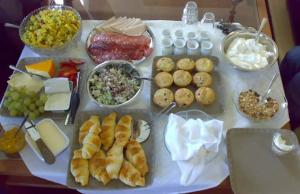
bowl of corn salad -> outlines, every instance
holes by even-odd
[[[77,43],[81,36],[82,28],[81,18],[79,13],[71,7],[62,5],[51,5],[42,7],[33,11],[24,18],[21,24],[19,29],[19,33],[20,37],[24,44],[35,52],[39,54],[46,55],[56,55],[65,52],[68,48]]]

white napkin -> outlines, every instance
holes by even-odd
[[[207,157],[214,153],[218,153],[218,148],[221,141],[223,128],[223,122],[218,120],[203,121],[200,119],[192,119],[186,120],[179,116],[174,114],[170,114],[166,131],[165,137],[165,141],[169,151],[170,151],[172,160],[177,162],[178,165],[181,172],[181,176],[180,183],[183,185],[189,185],[193,183],[197,180],[201,174],[205,165],[205,161]]]

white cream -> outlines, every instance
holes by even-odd
[[[262,68],[268,65],[268,57],[272,56],[275,53],[269,52],[266,50],[266,46],[255,41],[255,39],[236,38],[232,41],[227,50],[226,56],[236,65],[249,70],[258,69]]]

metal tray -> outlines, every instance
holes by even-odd
[[[72,59],[77,59],[85,61],[87,60],[79,58],[71,57],[26,57],[28,58],[23,58],[18,62],[19,63],[15,66],[22,70],[26,71],[25,66],[25,65],[39,62],[44,60],[51,59],[52,59],[55,65],[55,67],[56,73],[59,68],[59,66],[60,62],[65,61]],[[80,94],[82,93],[84,86],[85,88],[86,76],[86,66],[87,66],[84,62],[84,64],[77,66],[79,67],[81,72],[80,77],[79,90]],[[44,113],[39,116],[39,118],[48,118],[50,117],[55,119],[56,118],[61,118],[66,116],[66,111],[53,112],[51,111],[45,111]],[[7,109],[3,107],[4,98],[3,97],[0,106],[0,115],[3,116],[7,117],[11,117]],[[4,97],[10,86],[8,84],[5,92]],[[13,74],[18,72],[16,72],[14,70]],[[21,118],[20,115],[19,118]]]
[[[74,150],[79,148],[82,146],[78,142],[79,129],[82,123],[88,119],[92,115],[99,115],[101,120],[107,115],[112,112],[117,112],[118,114],[117,120],[123,115],[128,114],[132,115],[134,121],[139,120],[137,119],[142,119],[150,123],[152,119],[152,116],[149,110],[143,109],[124,109],[120,110],[116,109],[115,110],[111,109],[101,109],[101,112],[79,112],[76,120],[73,138],[71,141],[71,150],[67,176],[67,186],[74,189],[89,190],[99,190],[103,191],[108,190],[141,190],[151,185],[153,181],[154,177],[153,178],[154,172],[154,166],[155,160],[153,152],[154,138],[153,134],[154,130],[152,127],[149,138],[141,144],[145,152],[147,158],[149,169],[149,173],[145,176],[146,182],[144,187],[131,187],[126,185],[119,180],[112,180],[105,186],[100,182],[99,182],[91,176],[89,178],[89,183],[87,186],[83,187],[79,184],[75,182],[75,180],[70,171],[70,165]]]
[[[246,128],[242,129],[230,129],[227,134],[227,150],[230,173],[230,178],[231,186],[235,194],[294,194],[299,193],[300,171],[300,158],[296,150],[282,156],[278,155],[272,151],[272,139],[274,133],[280,131],[280,129],[250,129]]]
[[[147,59],[153,52],[154,48],[154,36],[152,32],[148,26],[147,27],[147,28],[143,35],[149,38],[150,38],[150,48],[152,49],[152,53],[150,55],[139,60],[132,60],[133,65],[136,65],[141,63]],[[86,41],[85,48],[88,55],[92,61],[96,63],[90,55],[90,52],[89,54],[88,49],[89,45],[90,47],[91,39],[96,32],[97,34],[97,29],[96,31],[97,25],[96,27],[92,29],[92,30],[89,34]]]
[[[201,105],[195,101],[189,106],[185,107],[179,107],[177,106],[171,110],[171,112],[175,112],[194,109],[199,109],[206,113],[211,114],[219,114],[224,112],[224,108],[223,102],[224,104],[224,99],[221,97],[225,95],[224,94],[223,87],[222,88],[221,78],[218,66],[219,60],[218,58],[213,56],[191,55],[183,55],[177,56],[170,55],[166,56],[158,56],[153,59],[152,70],[152,77],[154,78],[156,74],[161,71],[157,71],[156,67],[156,63],[159,59],[163,57],[167,57],[172,58],[175,62],[176,63],[179,59],[186,58],[190,58],[194,60],[196,60],[202,57],[205,57],[211,59],[214,63],[215,67],[212,73],[209,74],[211,74],[213,79],[213,83],[211,87],[215,90],[216,94],[216,99],[214,103],[210,105],[205,106]],[[151,103],[152,111],[155,112],[159,112],[162,108],[153,103],[153,96],[156,90],[159,89],[156,85],[154,81],[151,84]],[[194,84],[191,83],[187,88],[194,92],[198,89],[197,88]],[[179,87],[178,87],[173,84],[170,89],[175,93],[175,92]],[[192,73],[192,75],[196,73],[196,69]],[[171,74],[174,72],[172,70]]]

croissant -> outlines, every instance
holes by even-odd
[[[107,173],[106,168],[106,158],[105,153],[101,150],[98,151],[89,161],[89,171],[91,175],[92,176],[96,179],[101,182],[105,185],[111,180]]]
[[[122,164],[122,166],[119,175],[119,179],[124,183],[128,185],[133,187],[138,186],[144,186],[145,184],[145,178],[141,176],[140,172],[129,162],[125,160],[124,160]]]
[[[102,131],[100,137],[101,137],[101,141],[103,146],[103,148],[106,152],[112,145],[114,140],[114,136],[116,123],[117,113],[114,112],[110,114],[103,119],[102,126],[101,125]]]
[[[123,160],[123,146],[115,142],[108,152],[107,154],[106,163],[106,170],[108,174],[111,179],[117,179],[119,174],[119,171],[121,167]]]
[[[132,117],[130,115],[126,115],[121,117],[115,129],[115,134],[116,142],[124,146],[126,145],[131,135],[132,123]]]
[[[76,182],[80,183],[82,187],[88,184],[89,178],[88,160],[82,158],[82,150],[80,149],[77,150],[74,150],[70,168],[71,172],[71,173],[74,177]]]
[[[90,128],[95,124],[101,125],[100,124],[100,120],[98,116],[94,115],[92,115],[89,119],[82,124],[79,131],[79,143],[82,144],[84,138],[88,133]]]
[[[126,146],[126,157],[129,162],[137,169],[138,169],[142,176],[145,176],[146,174],[149,170],[147,163],[147,159],[144,151],[140,143],[135,140],[130,140]]]
[[[94,154],[100,150],[101,143],[101,139],[100,139],[99,135],[98,135],[101,130],[101,129],[98,124],[94,124],[90,129],[89,133],[86,135],[83,141],[82,153],[82,157],[85,159],[90,159]]]

